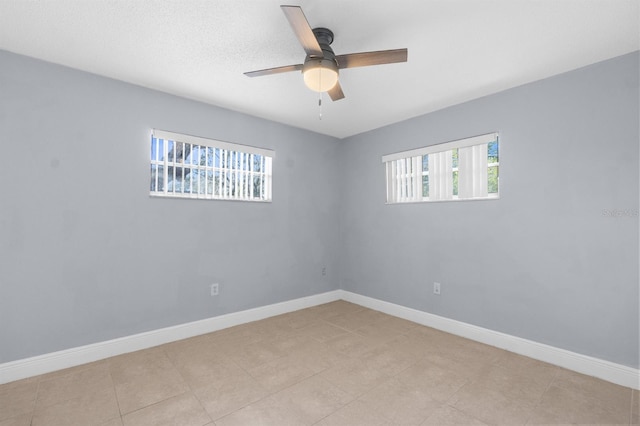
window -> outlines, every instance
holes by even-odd
[[[272,160],[275,152],[270,150],[158,130],[154,130],[151,139],[151,160],[150,195],[167,197],[254,201],[272,201]]]
[[[386,168],[387,203],[481,199],[499,198],[499,140],[497,133],[488,134],[383,156],[382,160]]]

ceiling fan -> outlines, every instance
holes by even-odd
[[[336,55],[330,46],[334,38],[333,32],[326,28],[311,28],[302,10],[299,6],[282,5],[281,8],[289,22],[295,34],[307,54],[303,64],[290,65],[243,73],[250,77],[269,75],[293,71],[302,71],[305,83],[310,89],[319,92],[327,92],[332,100],[336,101],[345,97],[338,79],[339,69],[402,62],[407,62],[407,48],[399,49]]]

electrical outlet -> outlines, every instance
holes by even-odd
[[[437,282],[434,282],[433,287],[433,293],[437,295],[440,295],[441,293],[441,284]]]
[[[210,290],[211,296],[217,296],[219,293],[219,283],[214,283],[210,285]]]
[[[326,267],[323,267],[322,270],[322,276],[326,276]]]

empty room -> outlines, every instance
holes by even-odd
[[[640,424],[640,165],[640,3],[636,0],[499,0],[299,1],[287,4],[270,0],[0,0],[0,426],[456,425]]]

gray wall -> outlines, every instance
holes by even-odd
[[[345,139],[341,152],[347,183],[342,196],[342,287],[350,291],[636,368],[639,364],[638,223],[639,161],[638,52]],[[385,205],[384,154],[494,131],[501,132],[500,199],[496,201],[473,201],[400,205]],[[432,291],[433,281],[442,283],[442,294],[436,297]]]
[[[335,139],[0,51],[0,277],[0,363],[336,289],[339,288],[638,368],[638,217],[624,215],[638,211],[638,53],[629,55],[339,141]],[[274,202],[267,204],[149,198],[148,193],[148,134],[153,127],[274,149]],[[493,131],[501,133],[501,200],[400,205],[384,205],[383,154]],[[208,284],[221,282],[221,295],[211,299]],[[432,282],[442,282],[442,296],[432,295]],[[618,218],[604,215],[614,209],[623,213]]]
[[[0,51],[0,363],[332,290],[338,289],[338,201],[333,195],[338,183],[339,140],[92,75]],[[149,134],[152,127],[274,149],[274,194],[272,204],[149,198]],[[209,283],[220,282],[220,295],[214,299],[209,294]],[[327,266],[327,275],[322,277],[322,266]]]

